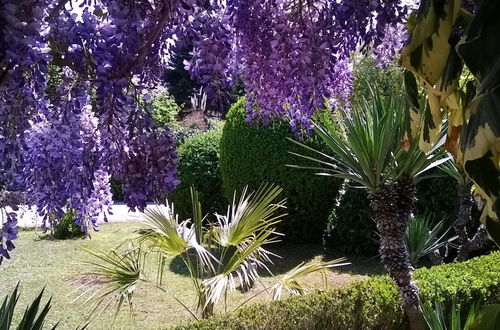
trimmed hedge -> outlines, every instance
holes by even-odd
[[[400,307],[400,299],[396,287],[387,276],[376,276],[367,280],[355,282],[343,288],[291,298],[273,303],[260,303],[242,308],[240,311],[175,327],[176,330],[193,329],[205,330],[220,329],[401,329],[407,328],[406,320]],[[419,287],[422,301],[433,301],[438,300],[449,306],[453,297],[457,296],[457,303],[467,310],[471,304],[482,298],[486,302],[500,302],[500,251],[486,256],[480,257],[461,263],[438,266],[428,269],[424,268],[416,270],[414,274]]]
[[[169,200],[174,203],[176,212],[183,218],[188,218],[192,216],[191,211],[191,201],[190,188],[193,184],[199,193],[199,197],[204,213],[222,212],[226,205],[226,200],[222,192],[222,184],[219,166],[219,146],[222,133],[221,130],[214,130],[204,133],[198,134],[185,140],[183,144],[178,147],[178,168],[179,178],[181,182],[171,194]]]
[[[286,235],[284,239],[288,242],[320,242],[325,230],[328,216],[338,192],[341,180],[316,176],[313,171],[286,167],[287,164],[306,164],[304,160],[289,153],[293,152],[312,155],[305,149],[286,139],[294,137],[290,129],[289,123],[281,121],[272,123],[267,125],[246,123],[245,99],[241,98],[230,108],[225,124],[221,141],[220,167],[225,195],[228,200],[232,200],[234,191],[240,191],[247,184],[252,191],[256,189],[263,183],[271,183],[279,185],[283,190],[283,197],[287,198],[287,215],[280,225],[279,230]],[[311,147],[322,150],[328,150],[318,137],[310,137],[305,142]]]
[[[340,198],[339,205],[333,209],[330,215],[327,230],[325,236],[325,242],[327,246],[345,253],[361,255],[376,255],[379,246],[375,223],[372,217],[372,211],[369,204],[368,195],[366,190],[347,185],[345,189],[345,194]]]
[[[338,251],[363,255],[376,255],[378,248],[378,237],[376,234],[376,226],[371,216],[372,212],[370,207],[366,190],[348,186],[345,193],[341,198],[339,205],[333,208],[329,218],[328,229],[325,236],[325,241],[328,246],[334,248]],[[417,185],[417,204],[415,214],[424,214],[428,212],[434,214],[434,220],[437,222],[444,219],[447,224],[451,225],[454,219],[456,213],[457,193],[457,184],[455,180],[446,176],[434,178],[420,181]],[[477,228],[478,218],[479,214],[475,214],[474,229]],[[437,170],[432,174],[438,174],[443,175],[443,173]]]

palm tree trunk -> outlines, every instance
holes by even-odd
[[[474,202],[470,191],[471,187],[471,183],[466,185],[459,187],[458,192],[459,205],[457,217],[453,226],[454,229],[458,236],[460,245],[458,249],[457,255],[454,261],[459,262],[466,260],[470,252],[482,248],[488,239],[487,233],[484,225],[480,225],[472,239],[469,239],[466,227],[467,223],[471,220],[471,213]]]
[[[380,248],[379,250],[384,266],[395,283],[398,287],[398,291],[403,300],[402,306],[409,320],[411,329],[426,329],[427,327],[421,312],[417,285],[412,280],[412,272],[414,269],[410,262],[409,255],[404,238],[404,234],[411,219],[411,215],[416,201],[415,195],[416,191],[414,184],[407,180],[400,180],[393,185],[381,187],[370,195],[370,203],[374,213],[377,228],[380,235]]]

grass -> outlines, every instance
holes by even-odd
[[[82,300],[73,301],[78,295],[74,290],[82,283],[78,275],[86,272],[84,267],[77,259],[89,259],[88,255],[82,248],[107,251],[115,247],[128,238],[137,227],[132,223],[114,223],[103,225],[101,231],[93,234],[91,239],[55,240],[45,239],[42,233],[34,231],[22,231],[19,238],[15,243],[18,247],[13,253],[13,259],[4,261],[0,269],[0,295],[1,299],[14,288],[17,282],[21,283],[21,296],[17,312],[18,319],[25,307],[45,285],[46,298],[53,295],[53,306],[49,313],[46,325],[52,325],[60,321],[60,329],[72,329],[85,324],[89,310],[88,306],[82,306]],[[160,329],[191,319],[190,314],[172,298],[158,289],[140,284],[133,298],[133,313],[129,313],[126,309],[121,310],[112,328],[114,309],[110,308],[99,316],[92,316],[89,329]],[[278,276],[292,268],[301,262],[321,258],[329,260],[340,256],[333,254],[324,256],[320,247],[313,245],[289,245],[275,248],[274,252],[287,258],[279,259],[271,270]],[[380,273],[382,269],[377,259],[349,258],[353,265],[327,271],[327,286],[343,285],[357,279]],[[174,259],[169,259],[164,276],[165,288],[190,307],[195,305],[195,296],[182,264]],[[226,308],[219,306],[217,312],[231,311],[263,289],[263,284],[269,287],[275,282],[271,276],[264,276],[261,284],[256,285],[250,292],[244,293],[238,291],[229,295]],[[304,285],[312,290],[325,288],[323,274],[312,274],[303,280]],[[271,298],[265,293],[256,297],[251,301]],[[149,260],[152,278],[154,278],[154,260]]]

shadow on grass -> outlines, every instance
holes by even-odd
[[[368,276],[379,275],[385,273],[384,269],[378,256],[370,257],[366,256],[348,255],[329,250],[325,251],[320,245],[308,244],[278,244],[267,249],[282,258],[275,257],[271,258],[274,263],[268,267],[276,275],[283,274],[289,271],[301,263],[316,260],[327,261],[343,257],[346,257],[351,264],[337,268],[333,267],[331,271],[353,275],[364,275]],[[185,276],[189,275],[188,269],[180,257],[174,257],[169,266],[170,271],[176,274]],[[266,277],[270,275],[266,271],[262,271],[262,276]]]

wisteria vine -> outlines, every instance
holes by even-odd
[[[296,133],[309,131],[311,118],[328,101],[335,107],[347,100],[352,87],[349,57],[354,50],[372,47],[382,60],[390,58],[394,49],[393,30],[399,28],[407,16],[408,8],[399,0],[328,1],[324,0],[175,0],[171,1],[155,0],[3,0],[0,8],[0,190],[26,192],[27,203],[35,206],[45,222],[52,224],[68,209],[77,210],[76,222],[84,228],[97,228],[97,216],[111,212],[112,204],[109,181],[111,174],[122,182],[127,206],[142,210],[152,198],[173,190],[177,184],[175,144],[169,130],[157,130],[151,117],[149,90],[158,85],[173,45],[184,38],[190,38],[194,46],[192,60],[186,65],[214,103],[226,103],[237,80],[243,82],[248,101],[248,119],[266,123],[277,118],[286,118]],[[14,212],[8,211],[0,232],[0,258],[9,258],[17,232],[17,220]],[[0,208],[13,210],[19,202],[4,198]]]

